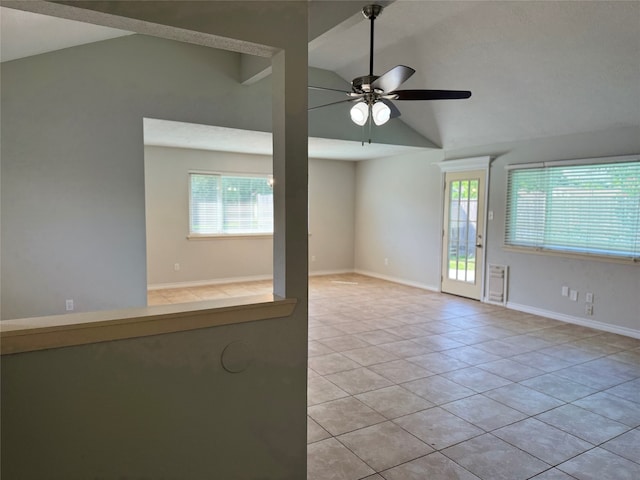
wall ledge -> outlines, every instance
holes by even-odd
[[[102,311],[6,320],[0,321],[0,354],[5,355],[33,351],[155,335],[291,316],[298,300],[281,298],[274,295],[260,295],[188,303],[145,307],[120,310]]]

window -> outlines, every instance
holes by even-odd
[[[627,258],[638,261],[640,257],[640,162],[637,157],[622,157],[611,163],[605,163],[607,159],[600,159],[590,162],[562,162],[524,166],[510,166],[508,174],[505,246],[527,247],[545,251],[553,251]]]
[[[268,234],[273,234],[273,193],[268,176],[230,176],[206,173],[190,173],[190,236]]]

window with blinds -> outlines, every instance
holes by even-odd
[[[201,173],[190,173],[190,203],[189,207],[190,227],[190,235],[196,236],[268,234],[273,234],[273,192],[267,176],[229,176],[217,174]]]
[[[505,231],[505,245],[543,250],[634,259],[640,260],[640,157],[625,157],[625,161],[579,164],[572,162],[536,165],[530,168],[523,166],[510,166],[508,173],[507,198],[507,211]]]

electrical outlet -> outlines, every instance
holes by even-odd
[[[74,309],[74,300],[72,299],[69,299],[65,300],[65,305],[66,311],[73,311]]]
[[[593,303],[594,296],[592,292],[587,292],[585,295],[585,302],[588,303]]]
[[[576,290],[572,290],[572,288],[569,293],[570,300],[577,302],[578,300],[578,293],[580,293]]]
[[[390,259],[386,258],[384,260],[384,265],[387,266],[389,265],[389,260]]]
[[[592,316],[593,314],[593,304],[587,303],[585,306],[585,314],[589,316]]]
[[[562,286],[562,291],[561,289],[562,296],[567,297],[569,296],[569,287],[567,286]]]
[[[179,271],[180,269],[180,265],[179,263],[175,263],[174,266],[174,271]]]
[[[317,256],[313,255],[311,257],[311,262],[315,262],[316,261],[316,257]]]

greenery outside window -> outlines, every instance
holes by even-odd
[[[268,175],[227,175],[208,173],[189,173],[190,188],[189,203],[190,236],[260,235],[269,235],[273,233],[273,194]]]
[[[546,251],[603,256],[640,261],[640,165],[639,156],[591,161],[560,162],[545,164],[508,166],[507,208],[504,245]]]

